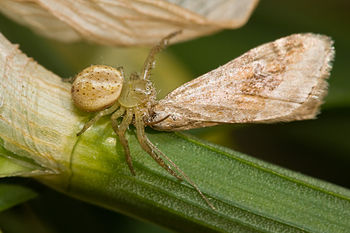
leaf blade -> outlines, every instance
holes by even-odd
[[[229,231],[276,232],[284,231],[291,232],[309,231],[322,232],[341,232],[349,227],[347,219],[350,219],[350,212],[349,191],[340,187],[292,172],[257,160],[240,153],[202,142],[183,134],[163,133],[148,131],[149,138],[164,152],[199,185],[201,189],[211,200],[218,210],[213,212],[188,184],[179,183],[159,167],[139,146],[133,132],[128,133],[135,168],[137,173],[136,177],[131,176],[122,153],[115,153],[112,140],[113,136],[107,118],[81,138],[75,152],[74,159],[72,189],[68,191],[63,186],[53,185],[64,192],[96,204],[133,216],[146,219],[176,230],[188,232],[213,231],[225,232]],[[118,143],[116,149],[121,150]],[[178,221],[169,221],[174,218]]]
[[[36,192],[28,188],[23,186],[10,184],[2,183],[0,185],[0,212],[27,201],[37,196]]]

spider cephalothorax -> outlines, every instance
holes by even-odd
[[[101,65],[94,65],[85,69],[76,76],[72,86],[72,98],[76,106],[82,110],[90,112],[98,112],[93,118],[85,124],[83,128],[77,135],[81,135],[91,126],[102,117],[106,115],[111,115],[112,126],[118,137],[124,149],[127,163],[132,174],[135,174],[130,153],[128,142],[125,137],[125,133],[131,123],[136,127],[137,138],[142,148],[162,167],[172,175],[181,180],[184,178],[187,181],[195,188],[206,202],[213,208],[213,206],[201,192],[194,182],[191,181],[187,175],[179,168],[147,138],[144,129],[146,125],[151,125],[160,121],[152,122],[152,115],[151,117],[152,107],[156,102],[156,92],[150,79],[150,73],[154,64],[155,54],[162,50],[167,44],[170,38],[178,34],[180,31],[171,34],[161,40],[159,44],[152,48],[146,60],[141,74],[132,73],[128,79],[125,79],[122,66],[116,69],[112,67]],[[120,125],[118,119],[122,117]],[[165,159],[169,164],[165,163]]]

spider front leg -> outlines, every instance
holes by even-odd
[[[145,134],[145,124],[141,115],[139,111],[135,110],[135,125],[137,132],[137,138],[142,148],[163,168],[172,175],[181,181],[183,180],[169,165],[165,163],[163,159],[157,154],[155,152],[152,148],[152,147],[156,148],[155,147],[149,140]]]
[[[216,209],[208,199],[201,191],[197,185],[176,165],[173,161],[156,147],[147,137],[144,130],[145,124],[141,115],[139,111],[135,110],[135,124],[137,131],[137,137],[140,144],[143,149],[162,167],[172,175],[177,178],[181,181],[184,179],[195,188],[195,189],[207,204],[214,210]],[[159,155],[160,155],[173,166],[175,170],[179,172],[183,177],[184,178],[180,177],[167,163],[166,165],[164,161]]]
[[[111,116],[112,126],[114,130],[118,136],[119,140],[121,143],[123,147],[126,159],[126,161],[130,170],[133,175],[135,175],[135,172],[132,163],[131,154],[130,156],[130,151],[127,139],[125,137],[125,133],[128,127],[132,122],[133,116],[133,111],[128,109],[127,110],[123,107],[120,108],[120,109]],[[117,119],[122,116],[125,112],[126,111],[126,112],[120,125],[118,125]]]
[[[167,46],[168,43],[171,38],[181,33],[183,31],[179,30],[170,34],[164,38],[156,45],[152,48],[144,64],[144,66],[140,77],[142,78],[140,79],[148,80],[150,75],[150,73],[154,65],[155,57],[156,54],[158,53]]]

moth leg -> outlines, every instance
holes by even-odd
[[[125,114],[121,123],[118,127],[118,124],[117,119],[125,113],[125,108],[120,107],[121,110],[114,113],[111,118],[112,122],[112,126],[114,130],[118,136],[119,140],[121,143],[123,147],[126,159],[126,161],[130,170],[133,175],[135,175],[135,172],[132,163],[131,154],[130,156],[130,151],[127,139],[125,137],[125,133],[127,129],[132,122],[133,118],[133,114],[132,110],[126,110],[126,114]]]
[[[141,75],[141,79],[148,80],[150,75],[150,72],[154,66],[155,56],[158,53],[167,46],[168,43],[171,38],[177,35],[183,31],[179,30],[168,35],[161,40],[158,44],[153,47],[149,53],[144,65]]]
[[[144,122],[142,118],[136,110],[135,115],[135,125],[137,132],[137,138],[143,150],[145,150],[158,164],[173,176],[182,181],[183,179],[167,164],[164,161],[159,155],[154,152],[150,145],[151,144],[155,147],[149,140],[145,134],[145,126]]]
[[[117,103],[113,105],[109,108],[101,111],[97,113],[94,117],[87,122],[85,124],[81,130],[81,131],[77,133],[77,136],[79,136],[83,133],[95,123],[102,117],[106,115],[108,115],[114,112],[120,106],[118,102]]]

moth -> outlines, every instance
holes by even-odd
[[[152,108],[154,122],[170,114],[168,118],[152,126],[158,130],[185,130],[216,125],[224,123],[269,123],[311,119],[315,118],[326,94],[328,85],[326,80],[329,76],[332,67],[331,63],[334,57],[333,41],[327,36],[308,33],[306,34],[294,34],[260,46],[249,51],[239,57],[216,69],[181,86],[156,103]]]
[[[72,97],[76,107],[89,112],[96,112],[95,116],[85,124],[78,136],[84,132],[103,116],[111,115],[112,126],[118,137],[124,149],[126,160],[131,172],[135,175],[127,139],[124,134],[131,123],[135,126],[138,140],[142,148],[162,167],[168,172],[180,180],[185,180],[192,185],[211,208],[215,209],[211,202],[204,196],[196,184],[169,158],[154,145],[147,137],[144,130],[147,125],[159,130],[174,131],[210,126],[226,123],[267,123],[311,119],[316,117],[328,87],[326,80],[330,76],[331,65],[334,55],[333,41],[328,37],[309,33],[305,34],[294,34],[260,46],[249,51],[239,57],[216,69],[179,87],[167,95],[164,99],[156,100],[156,91],[150,79],[150,75],[154,65],[155,55],[163,49],[171,38],[181,32],[177,31],[162,39],[150,52],[141,73],[132,73],[129,78],[125,78],[122,67],[116,69],[108,66],[96,65],[87,68],[77,75],[72,86]],[[118,118],[123,118],[120,124]]]

